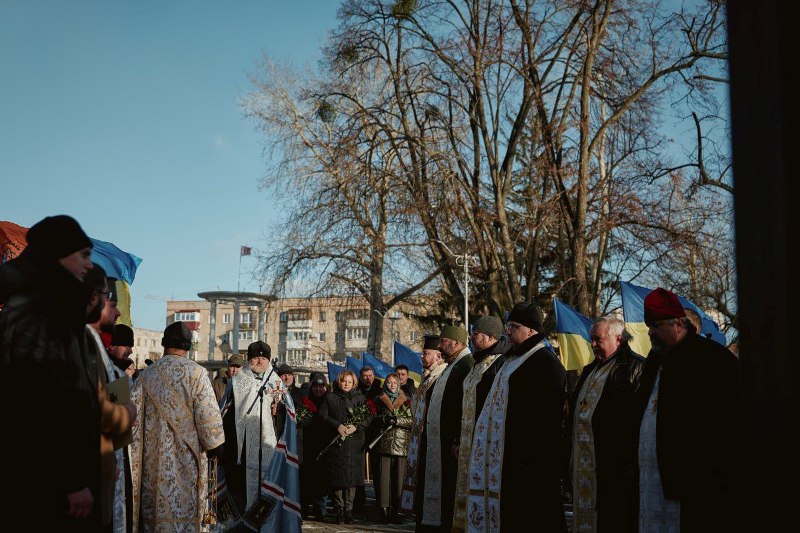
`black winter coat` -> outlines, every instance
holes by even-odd
[[[356,424],[357,431],[342,441],[330,447],[324,457],[327,467],[328,484],[333,489],[360,486],[364,486],[365,430],[371,423],[373,416],[368,414],[364,420]],[[366,397],[356,388],[347,393],[338,388],[332,392],[327,394],[320,407],[319,416],[327,428],[326,444],[338,435],[337,429],[339,425],[346,424],[350,416],[348,409],[354,409],[366,403]]]
[[[653,389],[659,368],[661,368],[661,378],[657,402],[657,444],[658,462],[664,495],[681,503],[681,531],[735,531],[736,501],[736,462],[740,456],[737,450],[739,417],[738,382],[738,360],[728,349],[713,341],[690,332],[683,340],[663,354],[651,352],[647,358],[641,378],[637,422],[640,423]]]
[[[567,531],[561,498],[561,469],[558,458],[562,456],[561,443],[566,371],[557,357],[548,348],[542,348],[526,360],[510,377],[509,382],[505,429],[501,497],[501,526],[503,531],[516,531],[520,524],[535,524],[536,531],[553,532]],[[537,334],[507,352],[505,364],[510,364],[512,359],[527,352],[543,339],[543,335]]]
[[[314,499],[325,495],[328,491],[326,460],[324,456],[317,462],[316,457],[332,438],[329,428],[321,418],[319,411],[329,392],[318,398],[309,393],[308,397],[317,407],[317,412],[307,421],[303,422],[303,452],[305,459],[300,468],[302,498],[304,503],[310,503]]]
[[[85,335],[86,309],[91,291],[54,260],[48,258],[29,246],[19,257],[0,267],[0,302],[5,306],[0,312],[0,400],[4,406],[18,406],[6,409],[3,426],[24,441],[24,457],[39,458],[26,463],[26,475],[15,480],[15,487],[0,504],[0,510],[13,509],[15,515],[36,516],[39,527],[49,530],[62,530],[68,494],[87,487],[94,490],[95,503],[99,502],[100,464],[100,419],[97,388],[97,361],[87,352]],[[0,457],[20,457],[19,439],[0,439]],[[46,461],[40,458],[52,457],[54,442],[64,460]]]
[[[636,531],[636,509],[638,494],[635,467],[638,449],[637,443],[631,436],[638,432],[638,410],[637,395],[641,373],[644,367],[645,359],[631,350],[627,343],[623,343],[612,357],[605,364],[613,365],[592,417],[592,428],[595,455],[597,490],[598,532],[621,532]],[[599,364],[596,359],[583,369],[575,389],[570,397],[570,415],[565,434],[566,440],[567,462],[571,459],[574,416],[577,399],[586,379]],[[564,476],[571,483],[571,471]]]

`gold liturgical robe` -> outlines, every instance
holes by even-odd
[[[191,360],[173,355],[166,355],[145,370],[135,384],[131,395],[139,414],[138,423],[134,428],[131,449],[131,464],[133,491],[133,531],[156,531],[195,532],[200,530],[202,516],[205,510],[208,486],[208,465],[205,451],[220,446],[225,441],[220,413],[211,384],[205,369]]]

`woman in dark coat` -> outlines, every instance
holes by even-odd
[[[319,415],[319,409],[325,401],[328,391],[324,375],[320,373],[312,373],[308,396],[302,398],[303,406],[310,411],[304,421],[297,423],[304,428],[303,452],[305,459],[300,468],[300,474],[301,500],[303,504],[304,510],[310,507],[310,513],[315,515],[318,520],[324,520],[328,498],[328,488],[326,465],[323,459],[317,462],[316,457],[332,438],[329,430]]]
[[[374,403],[371,408],[367,406],[367,400],[357,387],[357,378],[351,370],[343,370],[337,378],[333,392],[327,395],[319,410],[320,418],[328,429],[328,435],[332,439],[339,435],[339,442],[328,449],[325,456],[328,483],[332,490],[332,494],[337,513],[337,522],[353,523],[352,508],[356,487],[364,485],[364,466],[365,428],[369,426],[374,412]]]

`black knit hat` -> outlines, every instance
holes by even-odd
[[[248,360],[254,357],[265,357],[270,360],[271,356],[271,347],[266,343],[262,341],[257,341],[252,343],[248,346],[247,355]]]
[[[440,342],[441,338],[437,335],[425,335],[424,338],[423,350],[439,350]]]
[[[513,321],[530,328],[538,332],[542,332],[544,319],[542,311],[536,303],[520,302],[514,306],[510,313],[508,320]]]
[[[294,374],[294,370],[288,365],[284,363],[280,365],[279,365],[276,371],[279,377],[285,374]]]
[[[47,217],[33,225],[26,234],[26,240],[30,246],[41,251],[53,259],[61,259],[87,247],[93,246],[91,241],[74,218],[66,215],[56,215],[58,216]]]
[[[311,372],[310,377],[310,382],[311,386],[316,385],[327,385],[324,373],[318,372]]]
[[[164,331],[164,335],[160,344],[165,348],[175,348],[188,351],[191,349],[192,343],[192,332],[183,321],[177,321],[167,327]]]
[[[477,333],[481,333],[498,340],[502,338],[504,331],[502,322],[499,318],[492,316],[484,316],[477,319],[473,327],[473,332]]]
[[[128,326],[124,324],[115,324],[111,342],[111,345],[116,346],[121,346],[132,347],[134,344],[134,337],[133,330]]]

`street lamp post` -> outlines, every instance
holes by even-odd
[[[469,315],[468,311],[469,305],[469,270],[470,266],[477,266],[479,262],[478,257],[469,254],[465,252],[464,254],[456,254],[451,250],[447,244],[440,240],[436,239],[434,240],[443,245],[447,252],[456,259],[456,265],[464,267],[464,320],[465,328],[469,333]]]
[[[400,313],[396,311],[390,315],[391,327],[391,346],[392,366],[395,366],[394,349],[395,336],[394,333],[395,327],[395,323],[400,317]]]

